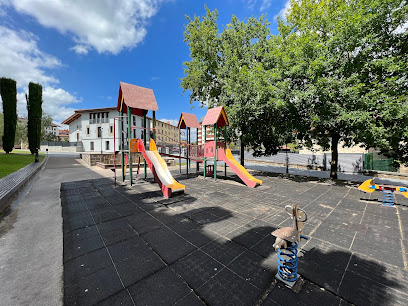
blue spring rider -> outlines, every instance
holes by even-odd
[[[283,282],[291,288],[296,282],[299,276],[297,272],[298,258],[298,244],[302,238],[308,240],[309,238],[302,235],[303,227],[303,223],[308,219],[305,211],[297,207],[294,203],[292,206],[286,206],[285,209],[288,214],[293,218],[293,227],[286,227],[275,230],[272,234],[276,239],[273,246],[278,252],[278,271],[276,278]]]

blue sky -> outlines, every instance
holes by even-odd
[[[240,20],[253,16],[266,15],[271,24],[272,34],[277,32],[276,16],[283,13],[288,4],[288,0],[229,0],[209,1],[187,0],[63,0],[56,1],[41,0],[0,0],[0,76],[14,78],[18,84],[18,112],[21,117],[26,115],[24,94],[27,90],[28,82],[33,81],[43,85],[43,109],[53,117],[55,122],[59,123],[72,114],[75,109],[116,106],[119,83],[121,81],[153,89],[159,106],[157,119],[178,120],[182,111],[195,113],[199,119],[205,115],[206,109],[200,109],[198,103],[190,105],[188,91],[183,96],[179,81],[183,76],[183,62],[189,60],[189,50],[183,39],[184,27],[187,23],[185,16],[203,16],[205,3],[211,10],[218,9],[220,27],[229,22],[234,13]]]

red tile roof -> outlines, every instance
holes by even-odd
[[[187,127],[192,128],[200,128],[200,125],[197,119],[196,115],[188,113],[182,112],[179,120],[178,127],[184,129]]]
[[[222,106],[218,106],[220,107],[213,108],[208,110],[206,115],[202,123],[203,126],[209,125],[213,125],[217,122],[217,127],[222,127],[225,125],[229,126],[229,122],[224,109]]]
[[[128,105],[131,109],[132,114],[137,115],[143,114],[143,111],[150,111],[148,110],[156,111],[158,110],[158,106],[152,89],[145,88],[138,86],[121,82],[120,83],[117,108],[119,112],[121,108],[122,96],[123,98],[123,112],[127,114],[127,107]]]
[[[81,114],[76,112],[68,118],[61,122],[61,124],[69,124],[80,117],[81,117]]]
[[[116,107],[106,107],[104,108],[99,108],[87,109],[83,109],[75,110],[76,113],[93,112],[100,112],[112,110],[116,110]]]

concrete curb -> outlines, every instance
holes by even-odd
[[[34,177],[44,166],[48,160],[48,156],[46,156],[42,162],[37,165],[30,164],[16,171],[1,179],[0,180],[0,214],[9,208],[20,193],[30,182]],[[8,190],[4,192],[7,188]],[[20,177],[24,176],[24,178]]]

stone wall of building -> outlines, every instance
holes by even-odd
[[[82,153],[82,160],[86,163],[91,166],[95,166],[98,162],[105,164],[113,165],[114,163],[114,154],[112,153]],[[142,165],[144,163],[144,159],[142,154],[138,152],[136,153],[131,153],[132,155],[133,163],[137,163],[140,156],[140,161]],[[120,165],[121,163],[121,154],[117,154],[116,159],[116,164]]]

